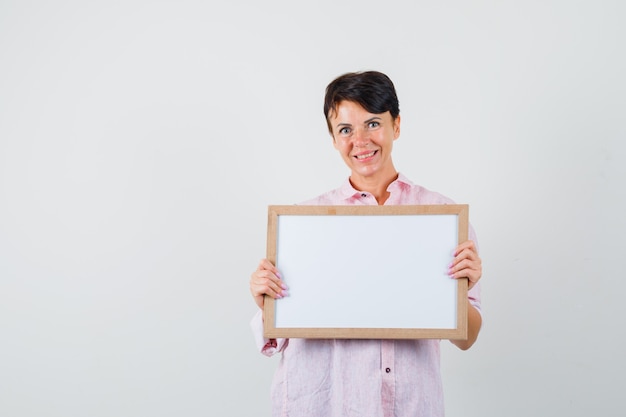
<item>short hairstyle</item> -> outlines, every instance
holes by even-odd
[[[364,72],[353,72],[344,74],[336,78],[326,87],[326,91],[324,103],[324,115],[326,119],[329,131],[332,135],[332,128],[329,120],[331,113],[336,111],[338,105],[343,101],[351,101],[359,104],[367,111],[374,114],[380,114],[389,111],[393,120],[399,115],[399,103],[393,82],[388,76],[380,72],[374,71],[366,71]]]

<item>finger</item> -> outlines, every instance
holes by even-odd
[[[468,263],[462,266],[468,266],[460,269],[456,269],[451,268],[448,274],[451,279],[468,278],[468,289],[473,288],[475,284],[479,281],[482,275],[482,268],[480,264],[464,261]]]
[[[284,289],[278,286],[274,283],[270,281],[263,281],[259,282],[253,282],[250,286],[250,290],[253,296],[256,297],[267,295],[273,298],[278,299],[282,298],[288,295],[288,292]]]
[[[463,259],[469,259],[474,260],[479,259],[477,252],[476,252],[470,248],[463,248],[462,250],[455,252],[453,256],[454,256],[453,262],[457,262]]]
[[[468,272],[473,269],[477,269],[476,268],[475,262],[467,259],[463,259],[455,263],[450,264],[448,271],[448,275],[455,275],[456,278],[464,276],[464,273]]]
[[[468,240],[456,246],[453,257],[458,255],[462,252],[466,250],[476,254],[477,252],[476,247],[474,242],[470,240]]]
[[[467,273],[462,275],[459,273],[451,275],[450,274],[450,278],[455,279],[467,279],[468,281],[468,289],[470,289],[474,287],[479,280],[480,278],[480,273],[475,271],[471,271]]]
[[[282,298],[288,295],[287,291],[281,288],[271,284],[252,284],[250,289],[253,296],[256,297],[266,295],[270,296],[271,298],[278,299]]]
[[[458,248],[462,250],[459,252],[455,252],[455,256],[449,266],[452,268],[460,265],[463,261],[467,260],[471,261],[476,269],[480,268],[481,260],[477,253],[473,244],[474,243],[470,241],[458,246]]]
[[[276,267],[267,259],[265,258],[260,261],[255,273],[261,273],[265,271],[266,271],[270,272],[273,279],[276,278],[282,281],[282,277],[280,273]]]
[[[277,275],[268,270],[263,269],[255,271],[251,276],[250,283],[250,290],[253,296],[257,297],[266,294],[274,298],[281,298],[287,295],[287,287]]]
[[[272,291],[278,294],[285,292],[288,288],[280,279],[273,274],[267,271],[261,271],[253,275],[250,281],[250,285],[251,289],[255,289],[258,295],[258,291],[263,290],[268,291]]]
[[[258,268],[257,266],[257,271],[266,270],[270,271],[277,275],[281,275],[279,274],[278,273],[278,269],[269,260],[264,258],[259,263]]]
[[[475,259],[465,258],[461,258],[452,262],[449,266],[449,273],[457,273],[461,274],[465,271],[468,272],[472,271],[476,271],[480,272],[482,270],[482,266],[480,258]]]
[[[450,278],[455,279],[467,278],[469,280],[474,283],[478,281],[480,278],[480,271],[475,270],[471,269],[463,269],[463,270],[453,273],[449,274]]]
[[[273,272],[268,270],[260,270],[254,272],[251,277],[251,282],[262,283],[265,281],[269,281],[276,286],[286,290],[287,288],[286,284],[282,280],[280,276]]]

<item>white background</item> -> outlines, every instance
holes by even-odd
[[[256,308],[248,292],[248,278],[265,252],[267,204],[293,204],[338,186],[349,173],[331,145],[322,113],[323,90],[330,80],[347,71],[377,69],[394,79],[400,99],[403,131],[394,149],[396,167],[415,182],[470,205],[470,219],[477,232],[484,261],[483,292],[484,328],[476,345],[466,353],[442,342],[442,362],[448,416],[622,416],[626,363],[622,358],[625,284],[623,260],[626,116],[626,6],[621,1],[318,1],[314,2],[116,1],[6,1],[0,1],[0,415],[8,417],[269,416],[269,387],[278,358],[268,359],[256,352],[248,323]]]

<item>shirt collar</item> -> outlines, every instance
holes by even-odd
[[[363,192],[354,188],[350,181],[348,177],[338,190],[342,198],[349,199],[356,196],[360,196]],[[400,188],[404,185],[413,186],[412,182],[400,172],[398,174],[398,178],[388,185],[387,191],[392,192]]]

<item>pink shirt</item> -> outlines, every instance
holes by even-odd
[[[260,309],[251,322],[257,346],[263,354],[270,356],[280,351],[282,355],[272,386],[273,416],[316,417],[380,416],[385,417],[444,417],[444,406],[440,368],[440,340],[365,340],[263,339],[262,317]],[[388,186],[390,195],[385,205],[436,204],[453,204],[452,200],[412,183],[400,173],[398,179]],[[356,190],[347,179],[342,186],[311,200],[301,203],[305,205],[376,205],[377,201],[372,195]],[[480,311],[480,282],[470,290],[468,296],[470,303]],[[470,226],[470,239],[476,241],[474,231]]]

